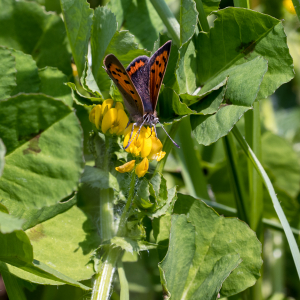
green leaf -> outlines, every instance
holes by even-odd
[[[191,265],[193,261],[196,249],[195,238],[195,227],[190,223],[188,221],[186,215],[173,215],[171,219],[170,239],[169,248],[165,258],[159,265],[160,274],[164,292],[166,294],[174,300],[181,299],[183,295],[184,289]]]
[[[134,41],[134,36],[125,31],[116,32],[117,26],[116,19],[113,13],[106,7],[98,7],[95,11],[91,40],[92,57],[93,65],[92,66],[94,77],[101,92],[110,90],[111,81],[103,68],[103,60],[105,56],[111,53],[115,55],[125,67],[136,57],[142,55],[149,55],[147,51],[138,48],[138,46]]]
[[[81,179],[81,183],[84,183],[88,185],[92,188],[96,188],[105,189],[111,188],[115,190],[119,190],[119,185],[116,177],[109,172],[96,167],[86,166],[85,166],[83,175],[82,175]]]
[[[197,62],[198,84],[201,85],[216,78],[221,72],[234,66],[240,65],[252,60],[257,56],[261,56],[268,61],[268,70],[261,85],[257,99],[265,98],[270,95],[282,84],[292,79],[294,75],[293,68],[293,63],[286,42],[286,38],[281,21],[269,16],[248,9],[238,8],[227,8],[214,13],[217,17],[209,33],[200,32],[197,38]],[[240,90],[251,91],[243,81],[250,75],[248,72],[247,76],[240,77]],[[228,82],[228,91],[230,91],[230,86]]]
[[[156,173],[150,180],[150,192],[153,197],[155,197],[156,200],[158,205],[159,206],[165,202],[168,197],[168,193],[166,181],[162,174],[158,173]]]
[[[4,282],[6,291],[9,298],[9,299],[20,300],[26,300],[26,298],[23,288],[22,290],[22,286],[20,286],[19,281],[16,277],[8,272],[1,270],[1,274]]]
[[[17,205],[25,210],[29,208],[40,208],[47,205],[53,205],[69,195],[76,189],[83,166],[82,147],[82,131],[79,123],[73,111],[62,102],[42,94],[20,94],[0,103],[0,135],[7,148],[6,163],[3,174],[0,180],[0,198],[13,216],[15,211],[9,208]]]
[[[150,200],[149,181],[145,178],[144,177],[140,183],[139,182],[139,187],[137,192],[134,198],[134,202],[135,204],[140,210],[145,211],[151,210],[154,206],[154,202],[153,204]]]
[[[21,220],[13,216],[0,211],[0,232],[6,234],[6,233],[10,233],[16,230],[21,230],[22,228],[22,224],[23,224],[25,220]]]
[[[54,13],[46,12],[44,8],[38,4],[33,2],[9,0],[0,0],[0,6],[4,8],[0,11],[0,26],[2,29],[0,35],[0,44],[23,52],[31,55],[36,61],[39,68],[50,66],[56,67],[66,74],[71,75],[72,71],[70,62],[71,56],[67,48],[67,38],[66,33],[62,19]]]
[[[41,82],[41,86],[40,87],[39,92],[53,97],[54,98],[62,100],[66,105],[71,106],[72,106],[73,102],[72,96],[70,90],[65,84],[68,80],[66,75],[65,75],[59,70],[55,68],[51,67],[47,67],[39,70],[38,74],[40,78]]]
[[[202,1],[202,2],[206,16],[207,16],[213,11],[214,11],[218,10],[219,6],[221,0],[196,0],[196,4],[198,1]]]
[[[132,0],[130,7],[126,9],[124,28],[128,30],[136,37],[136,41],[144,48],[152,50],[154,42],[156,41],[159,35],[159,32],[163,32],[164,28],[163,22],[152,5],[151,1],[147,0],[139,1],[141,0]],[[126,8],[126,0],[124,7]]]
[[[201,299],[209,299],[214,300],[218,298],[218,295],[223,283],[226,279],[232,272],[242,261],[239,254],[229,254],[224,256],[219,260],[217,261],[212,270],[209,274],[205,279],[202,284],[195,292],[190,299],[194,300]]]
[[[194,0],[181,0],[180,11],[180,44],[182,45],[186,43],[187,41],[191,39],[194,34],[197,27],[198,13],[196,9],[196,4]]]
[[[132,1],[133,0],[111,0],[107,3],[107,7],[113,12],[116,17],[116,20],[118,25],[118,29],[120,29],[122,27],[124,20],[125,17],[131,5]]]
[[[133,240],[127,237],[120,237],[116,236],[114,237],[108,241],[104,241],[101,245],[108,245],[112,244],[115,247],[119,247],[128,252],[132,254],[135,252],[139,253],[141,251],[146,251],[157,248],[157,245],[146,241],[139,241]]]
[[[77,68],[80,77],[83,71],[85,63],[85,58],[88,52],[88,47],[89,41],[91,34],[91,30],[93,19],[93,10],[89,8],[89,3],[85,0],[61,0],[61,6],[68,37],[72,52]]]
[[[74,195],[72,198],[67,201],[57,203],[57,204],[42,207],[41,209],[37,209],[33,208],[24,210],[24,208],[16,203],[10,203],[10,209],[14,212],[14,216],[19,218],[25,220],[23,225],[21,229],[26,230],[35,226],[40,223],[52,218],[59,214],[60,214],[66,211],[76,204],[77,199]]]
[[[103,99],[99,98],[96,98],[83,95],[78,91],[77,87],[74,83],[70,82],[67,82],[66,85],[71,88],[72,97],[76,104],[82,106],[90,106],[94,104],[98,104],[102,102]]]
[[[188,219],[195,227],[196,235],[195,241],[197,250],[190,268],[184,291],[184,295],[189,299],[204,282],[218,262],[221,258],[227,255],[234,255],[239,254],[242,262],[230,275],[222,285],[221,296],[228,297],[240,292],[253,285],[259,276],[259,271],[262,263],[261,256],[261,245],[253,231],[243,222],[234,218],[225,218],[220,216],[211,208],[202,201],[186,195],[179,194],[174,209],[174,213],[187,215]]]
[[[88,215],[84,214],[80,209],[75,206],[69,210],[50,219],[45,222],[34,227],[26,231],[33,248],[34,259],[46,263],[42,265],[44,271],[51,267],[54,272],[60,272],[78,281],[90,278],[94,273],[93,265],[90,260],[90,257],[95,248],[100,244],[100,239],[97,233],[96,227],[91,220]],[[24,279],[42,284],[56,284],[56,282],[51,281],[46,277],[37,277],[29,273],[25,273],[18,269],[14,268],[9,270],[15,275]]]
[[[37,277],[41,282],[45,281],[50,283],[55,284],[65,283],[80,287],[83,289],[88,290],[89,288],[81,284],[50,267],[37,260],[33,258],[33,249],[31,244],[27,236],[24,232],[20,230],[21,231],[15,231],[11,233],[5,234],[0,233],[0,241],[2,246],[0,250],[0,270],[4,269],[5,271],[9,270],[13,274],[19,277],[24,278],[19,274],[25,274],[25,279],[33,278],[32,282],[34,282]],[[10,265],[3,264],[3,262],[4,262]]]
[[[8,98],[16,86],[16,72],[17,74],[16,66],[16,62],[15,58],[11,53],[11,51],[2,47],[0,47],[0,79],[1,83],[0,90],[0,100],[7,98]]]
[[[89,93],[90,93],[96,96],[97,97],[101,97],[102,99],[102,95],[99,89],[95,80],[90,66],[87,57],[86,60],[82,76],[80,80],[83,88]]]
[[[31,56],[22,52],[11,49],[11,54],[15,57],[16,61],[16,70],[17,68],[16,81],[17,85],[12,92],[11,95],[15,95],[21,92],[28,93],[35,93],[39,91],[40,84],[40,80],[36,63]]]
[[[5,146],[2,141],[0,137],[0,178],[1,176],[4,168],[5,162],[5,156],[6,150]]]
[[[191,124],[193,133],[198,143],[206,146],[217,141],[220,138],[224,136],[232,129],[234,125],[250,107],[244,106],[230,105],[222,108],[217,111],[215,115],[197,116],[191,116]]]
[[[271,171],[272,175],[274,176],[274,180],[273,184],[277,187],[284,190],[292,197],[296,197],[298,195],[300,188],[299,181],[300,183],[300,168],[299,159],[297,154],[291,145],[286,140],[281,137],[275,135],[270,132],[266,132],[262,137],[262,160],[267,169]]]

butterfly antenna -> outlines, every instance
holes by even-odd
[[[170,136],[165,129],[162,124],[158,121],[158,122],[161,126],[165,132],[166,134],[173,143],[177,148],[181,148],[180,147]]]

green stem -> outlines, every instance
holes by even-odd
[[[158,173],[162,173],[165,164],[168,156],[171,150],[174,145],[172,141],[166,136],[163,145],[164,145],[163,149],[166,153],[165,157],[157,164],[154,174]],[[173,123],[169,132],[170,137],[171,137],[173,140],[181,123],[181,121]]]
[[[295,10],[299,20],[300,22],[300,0],[292,0]]]
[[[113,207],[113,203],[114,193],[112,189],[101,189],[100,192],[100,233],[101,241],[106,241],[112,238],[114,234],[114,220]]]
[[[238,155],[236,147],[231,133],[227,134],[223,139],[224,150],[227,158],[231,187],[233,192],[236,204],[238,216],[239,218],[249,224],[248,220],[245,193],[242,179],[239,168],[238,159]]]
[[[240,133],[236,126],[233,126],[232,132],[247,156],[251,161],[253,165],[261,177],[266,188],[270,196],[273,203],[274,208],[281,223],[283,228],[290,247],[299,278],[300,278],[300,253],[294,236],[286,217],[278,200],[275,191],[269,178],[267,174],[257,158],[254,153]]]
[[[163,22],[167,29],[173,40],[177,46],[180,46],[180,25],[164,0],[150,0],[153,6]]]
[[[198,17],[200,24],[201,27],[203,31],[208,32],[209,32],[210,29],[206,14],[204,10],[204,9],[203,5],[202,0],[195,0],[196,4],[196,7],[199,14]]]
[[[108,300],[110,297],[110,291],[113,277],[116,265],[120,255],[121,255],[122,251],[120,248],[114,248],[112,249],[110,248],[106,258],[102,263],[100,272],[96,274],[96,276],[94,284],[92,296],[91,300]]]
[[[8,269],[7,270],[2,270],[2,276],[9,299],[20,300],[26,300],[26,298],[25,294],[16,277],[9,272]],[[3,263],[4,268],[6,269],[6,265],[7,264]]]
[[[120,285],[121,292],[120,293],[120,300],[129,300],[129,288],[128,283],[123,266],[123,264],[121,260],[118,261],[118,267],[117,265],[118,270]]]
[[[191,130],[190,119],[191,118],[187,117],[182,120],[178,131],[178,135],[180,142],[181,148],[176,151],[178,151],[181,163],[181,168],[185,184],[191,196],[207,199],[209,199],[207,188],[207,182],[202,170],[201,161],[200,155],[197,156],[194,146],[194,142],[191,135]]]
[[[124,236],[126,232],[126,224],[128,216],[128,213],[130,209],[134,194],[135,184],[136,180],[136,176],[135,171],[133,171],[131,176],[131,181],[129,189],[128,198],[125,206],[120,219],[119,226],[117,234],[117,236]]]

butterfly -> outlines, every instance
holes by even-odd
[[[168,134],[160,122],[157,116],[156,107],[160,90],[167,66],[170,54],[172,41],[168,41],[153,54],[150,58],[146,56],[140,56],[136,58],[130,63],[126,69],[117,58],[117,57],[112,54],[107,55],[104,60],[104,64],[106,72],[117,86],[123,98],[125,106],[130,115],[130,119],[134,122],[128,144],[125,148],[126,149],[134,139],[136,135],[138,136],[143,125],[147,125],[154,129],[156,134],[156,124],[159,123],[173,143],[179,148],[179,147]],[[135,126],[140,127],[133,139],[131,139],[133,131]]]

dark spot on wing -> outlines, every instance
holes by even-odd
[[[131,94],[134,94],[134,91],[130,90]]]
[[[159,67],[161,67],[161,63],[160,62]]]
[[[111,63],[109,63],[107,67],[109,70],[111,66]]]
[[[153,73],[155,73],[155,70],[153,69],[150,71]]]
[[[156,88],[160,87],[158,86],[160,85],[156,84]]]
[[[136,103],[139,101],[135,100]]]
[[[159,77],[162,78],[162,74],[163,73],[159,72]]]
[[[123,81],[127,84],[130,84],[130,82],[126,80]]]
[[[118,73],[116,74],[120,77],[122,76]]]
[[[158,61],[155,62],[157,66],[159,63]]]
[[[123,72],[124,75],[127,75],[126,72]]]
[[[118,74],[114,71],[110,72],[113,73],[114,75]]]
[[[117,68],[116,67],[116,71],[122,73],[122,70],[121,70]]]
[[[163,55],[163,60],[166,64],[166,59]]]
[[[115,78],[116,81],[119,82],[119,80]]]

